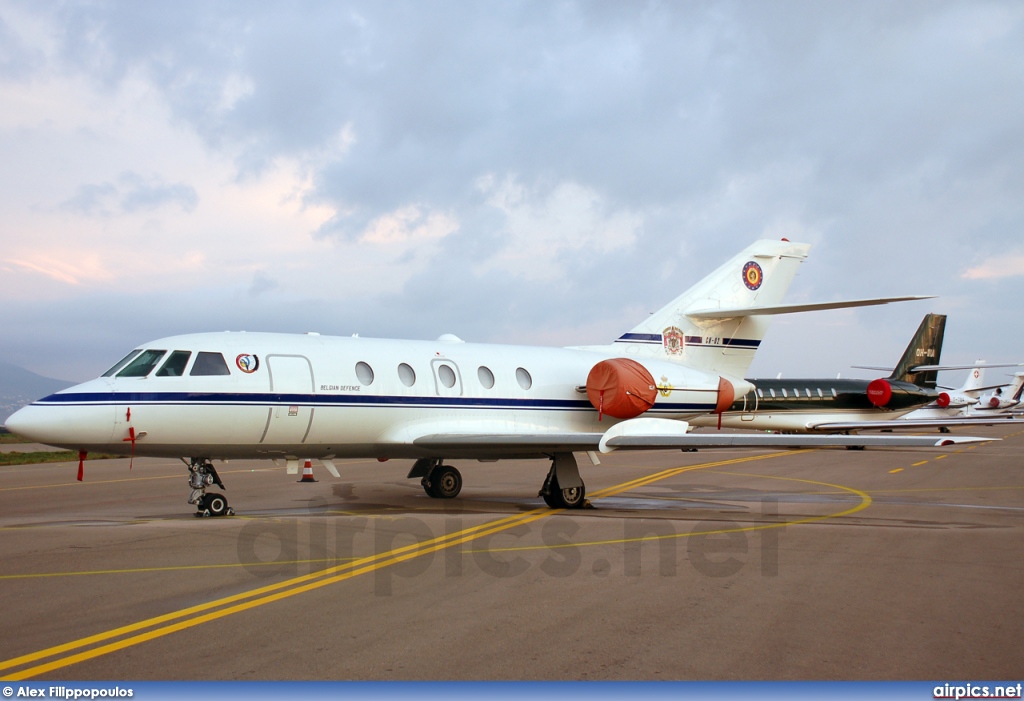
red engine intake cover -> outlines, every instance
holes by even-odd
[[[888,404],[892,396],[892,389],[890,384],[884,379],[876,379],[869,383],[866,392],[869,400],[875,407],[882,407]]]
[[[615,358],[599,362],[589,372],[586,385],[588,399],[601,415],[605,414],[620,419],[636,418],[654,405],[657,394],[654,378],[646,368],[638,362],[624,358]]]
[[[992,408],[999,408],[1000,404],[1000,400],[997,396],[992,396],[989,400],[989,406]]]
[[[950,397],[947,392],[943,392],[938,395],[935,401],[936,405],[941,408],[945,408],[949,406],[951,401]]]

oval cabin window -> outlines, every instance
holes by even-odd
[[[494,385],[495,379],[491,370],[483,365],[478,368],[478,379],[482,387],[486,389],[492,389]]]
[[[398,374],[401,381],[406,387],[412,387],[415,383],[416,377],[415,372],[411,366],[405,363],[401,363],[398,367]]]
[[[374,373],[371,367],[365,362],[361,361],[357,363],[355,368],[357,377],[363,385],[370,385],[374,379]]]
[[[451,366],[443,364],[438,366],[438,377],[443,385],[447,388],[451,388],[455,386],[456,378],[455,373]]]
[[[532,378],[529,372],[521,367],[516,369],[516,377],[519,384],[524,390],[529,390],[532,386]]]

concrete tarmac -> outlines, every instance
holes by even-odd
[[[961,450],[640,451],[602,456],[599,467],[578,455],[593,509],[553,512],[536,495],[547,469],[546,461],[453,462],[464,474],[463,494],[452,501],[431,500],[407,474],[409,462],[339,461],[340,481],[315,464],[316,483],[303,483],[267,461],[218,464],[235,517],[196,518],[187,500],[187,469],[179,461],[147,459],[86,462],[84,483],[75,482],[77,463],[0,467],[0,677],[37,680],[292,679],[426,680],[481,679],[752,679],[1021,680],[1024,676],[1024,460],[1024,432],[995,427],[970,431],[1006,439]]]

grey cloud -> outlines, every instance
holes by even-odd
[[[166,205],[175,205],[187,212],[194,210],[198,203],[198,195],[193,187],[183,184],[164,184],[158,180],[148,179],[134,173],[125,173],[120,178],[123,188],[120,203],[122,209],[126,212],[134,212],[142,210],[154,210]]]
[[[180,207],[185,212],[193,211],[199,202],[198,195],[194,188],[185,184],[166,184],[156,178],[145,178],[135,173],[128,172],[121,175],[116,185],[112,183],[88,184],[80,186],[74,196],[59,205],[59,210],[94,216],[110,216],[116,212],[132,213],[142,211],[152,211],[168,205]]]

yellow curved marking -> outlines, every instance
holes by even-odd
[[[803,479],[763,475],[728,472],[718,473],[720,474],[800,482],[833,488],[853,494],[862,500],[853,508],[831,514],[801,518],[789,521],[775,522],[750,526],[724,528],[711,531],[698,531],[660,535],[648,535],[635,538],[620,538],[598,541],[592,541],[554,545],[525,546],[482,550],[465,550],[464,553],[503,552],[528,551],[532,550],[624,544],[628,543],[680,538],[701,535],[714,535],[765,530],[812,523],[851,515],[868,508],[873,501],[869,494],[851,487]]]
[[[345,580],[446,548],[465,543],[560,513],[565,510],[543,508],[503,518],[432,539],[355,560],[351,562],[134,623],[74,641],[0,662],[0,670],[9,669],[67,653],[127,635],[131,636],[12,673],[0,679],[14,681],[23,680],[217,619]],[[788,455],[795,451],[785,451],[666,470],[599,491],[603,495],[615,494],[687,471]]]

